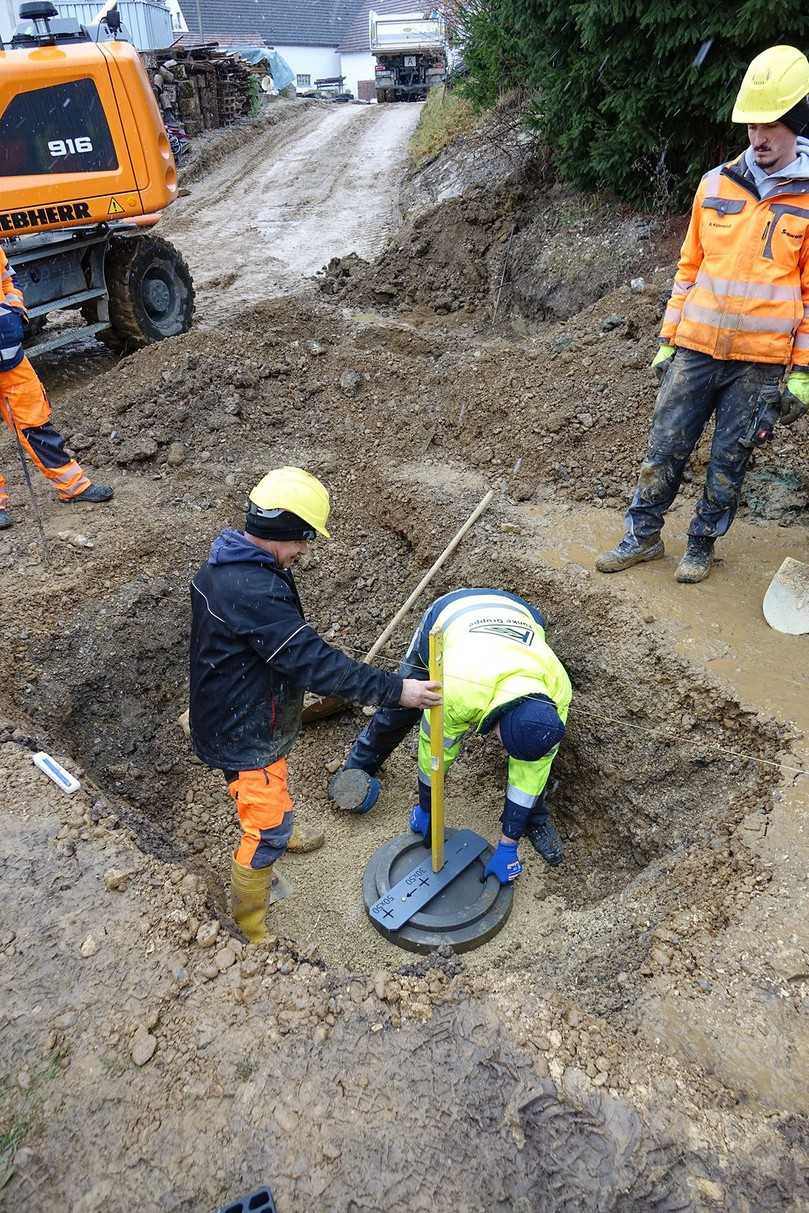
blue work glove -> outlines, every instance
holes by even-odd
[[[4,304],[0,304],[0,369],[5,371],[13,369],[23,360],[24,354],[22,344],[24,332],[23,317],[21,312],[17,309]]]
[[[421,806],[417,804],[412,808],[409,822],[411,831],[421,836],[426,839],[431,830],[431,818],[430,813],[425,811]]]
[[[493,856],[485,866],[483,877],[484,881],[489,875],[494,875],[502,885],[516,880],[523,871],[523,867],[518,858],[518,846],[517,842],[505,843],[501,841],[498,844]]]
[[[381,790],[381,782],[376,776],[370,776],[368,790],[363,800],[352,812],[359,815],[369,812],[375,805],[379,797]]]

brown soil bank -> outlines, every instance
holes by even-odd
[[[486,326],[491,319],[530,322],[567,319],[620,285],[675,259],[683,224],[638,214],[600,197],[585,197],[559,185],[549,186],[532,179],[529,172],[494,187],[472,188],[461,196],[412,211],[378,258],[371,263],[353,255],[331,260],[319,282],[322,293],[356,304],[369,303],[402,311],[417,307],[436,314],[457,314]]]
[[[6,901],[12,925],[4,934],[3,1139],[13,1172],[6,1189],[18,1203],[52,1183],[64,1208],[157,1209],[207,1209],[265,1179],[276,1186],[281,1210],[777,1209],[809,1202],[802,925],[785,969],[772,961],[784,924],[772,916],[756,952],[754,916],[804,897],[793,865],[757,844],[756,823],[790,845],[781,798],[794,730],[704,671],[653,617],[564,555],[574,539],[573,504],[583,494],[594,515],[624,492],[638,459],[651,391],[643,369],[657,295],[626,291],[528,345],[330,311],[303,300],[263,307],[222,336],[195,333],[133,356],[62,408],[76,447],[117,483],[110,509],[47,510],[52,559],[44,566],[27,524],[0,540],[0,608],[9,624],[0,663],[7,713],[0,751]],[[189,578],[221,525],[238,519],[246,490],[269,465],[301,462],[334,488],[334,542],[319,547],[299,580],[311,619],[334,642],[361,653],[489,483],[499,497],[434,587],[436,594],[460,584],[504,586],[540,603],[550,619],[550,640],[570,670],[576,693],[553,800],[569,856],[556,872],[529,858],[508,928],[480,953],[413,963],[372,933],[360,905],[360,873],[375,845],[402,829],[416,782],[406,745],[389,761],[382,801],[367,819],[339,816],[325,800],[326,764],[341,753],[363,718],[351,713],[306,732],[294,754],[291,782],[302,816],[327,830],[327,850],[286,861],[296,895],[273,912],[280,943],[265,950],[231,944],[222,887],[235,834],[219,776],[195,764],[174,721],[185,702]],[[449,819],[494,834],[503,784],[502,758],[481,741],[461,758],[450,787]],[[722,1065],[773,1021],[785,1046],[780,1085]],[[41,746],[86,769],[90,789],[67,802],[31,773],[29,747]],[[796,435],[761,461],[774,477],[792,466],[801,492],[806,440]],[[716,1022],[714,1046],[697,1048],[689,1023]],[[807,521],[799,494],[778,515],[783,523]],[[54,538],[69,525],[94,547]],[[581,345],[575,364],[561,336]],[[752,500],[746,518],[765,527]]]
[[[177,923],[201,920],[209,938],[214,932],[194,875],[141,856],[105,805],[80,793],[68,808],[44,785],[31,809],[29,756],[18,742],[2,744],[4,899],[17,927],[2,934],[4,969],[0,1180],[6,1207],[105,1211],[210,1210],[268,1181],[281,1210],[494,1210],[693,1210],[707,1208],[778,1210],[805,1199],[805,1151],[800,1123],[778,1116],[759,1126],[709,1079],[696,1086],[671,1061],[651,1054],[633,1064],[644,1075],[630,1101],[571,1064],[554,1080],[544,1057],[585,1036],[609,1051],[609,1031],[555,995],[522,999],[517,1024],[450,959],[435,958],[401,974],[379,973],[368,983],[283,943],[264,950],[215,939],[208,948],[176,946]],[[715,1149],[718,1125],[733,1145]],[[38,913],[30,915],[30,893],[37,895]],[[34,868],[22,856],[36,853]]]

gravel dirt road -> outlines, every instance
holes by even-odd
[[[334,105],[305,110],[298,123],[288,123],[222,161],[215,171],[193,186],[190,195],[180,199],[161,223],[161,232],[178,245],[191,266],[197,290],[198,323],[207,324],[231,315],[236,307],[298,289],[333,257],[353,252],[373,258],[399,220],[397,198],[409,140],[421,114],[421,104],[380,106]]]

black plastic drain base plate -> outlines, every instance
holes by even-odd
[[[501,886],[494,876],[482,881],[483,869],[494,851],[486,842],[479,856],[405,924],[397,929],[390,930],[370,915],[371,909],[396,885],[422,864],[430,862],[430,850],[418,835],[409,832],[391,839],[376,851],[367,865],[363,880],[363,897],[372,925],[395,945],[410,951],[428,953],[448,942],[458,953],[479,947],[497,934],[507,921],[513,904],[513,889],[511,885]],[[471,832],[446,829],[447,844],[455,836]]]

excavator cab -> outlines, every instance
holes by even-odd
[[[22,288],[34,330],[41,329],[48,311],[80,307],[90,330],[113,347],[130,349],[189,329],[193,312],[193,285],[185,262],[171,245],[148,232],[177,194],[177,173],[164,125],[140,56],[124,36],[116,7],[93,27],[60,16],[50,0],[32,0],[20,7],[20,22],[8,49],[0,50],[0,238]],[[73,339],[76,331],[48,342],[36,341],[30,355]]]

